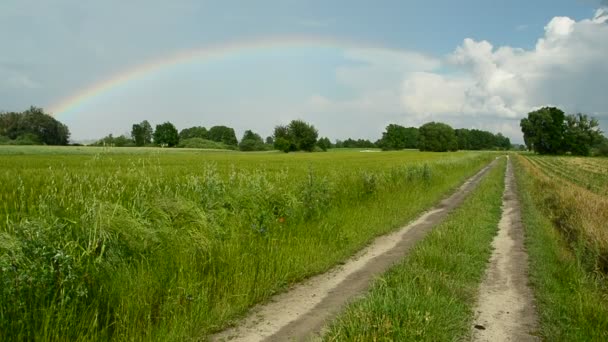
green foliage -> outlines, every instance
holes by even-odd
[[[274,148],[280,151],[287,153],[291,151],[292,151],[292,144],[290,141],[283,137],[278,137],[274,139]]]
[[[437,152],[454,151],[458,150],[458,142],[453,128],[445,123],[430,122],[423,125],[419,128],[418,148],[422,151],[430,151]]]
[[[602,135],[599,129],[599,122],[594,118],[590,118],[586,115],[580,113],[575,115],[568,115],[566,118],[563,142],[563,150],[570,152],[574,155],[588,156],[591,152],[591,148],[602,140]]]
[[[208,139],[208,131],[205,127],[199,126],[193,126],[195,127],[186,128],[180,131],[179,136],[180,140],[193,138]]]
[[[265,142],[267,145],[272,146],[274,145],[274,140],[272,136],[268,136],[267,138],[266,136]]]
[[[305,151],[312,152],[316,146],[318,134],[317,130],[311,125],[301,120],[293,120],[286,126],[276,126],[274,132],[274,148],[284,152],[297,151]]]
[[[322,138],[320,138],[317,143],[317,145],[322,151],[326,151],[331,148],[331,141],[326,137]]]
[[[63,124],[48,114],[44,113],[43,109],[31,106],[28,110],[21,113],[14,112],[4,113],[0,113],[0,135],[5,136],[13,140],[18,140],[14,144],[27,144],[32,143],[36,144],[57,145],[67,145],[69,141],[70,133],[66,125]]]
[[[301,120],[292,120],[288,126],[288,133],[292,143],[297,151],[306,151],[311,152],[314,148],[316,144],[317,140],[318,134],[317,130],[311,125]]]
[[[602,136],[599,143],[596,146],[596,155],[601,156],[608,156],[608,138]]]
[[[223,143],[227,145],[237,146],[238,144],[234,129],[229,127],[223,126],[212,126],[209,130],[206,137],[210,140]]]
[[[260,135],[250,130],[246,130],[239,144],[239,149],[242,151],[262,151],[267,149],[265,144]]]
[[[131,147],[136,146],[134,141],[124,135],[119,136],[115,137],[111,134],[109,134],[109,135],[99,140],[93,144],[91,145],[95,146],[99,146],[120,147]]]
[[[509,150],[511,147],[510,139],[504,136],[500,133],[496,134],[486,131],[474,129],[456,129],[455,132],[458,143],[458,148],[462,150],[494,150],[498,149],[503,150]]]
[[[407,128],[399,125],[394,124],[390,124],[386,127],[386,131],[382,134],[382,138],[378,143],[380,147],[384,150],[398,150],[408,148],[416,148],[418,144],[418,139],[419,133],[418,128],[412,127]]]
[[[0,136],[0,145],[41,145],[41,141],[39,139],[37,135],[30,133],[26,133],[19,136],[15,139],[13,140],[9,138],[4,136]]]
[[[521,120],[520,124],[524,137],[524,141],[529,150],[532,150],[540,154],[558,154],[563,153],[562,144],[565,126],[564,123],[565,115],[563,111],[554,107],[543,107],[541,109],[528,113],[528,117]]]
[[[207,149],[235,150],[235,147],[231,145],[227,145],[223,143],[204,139],[195,137],[196,138],[180,139],[178,147],[184,148]]]
[[[283,155],[187,151],[176,149],[124,149],[113,151],[97,148],[40,148],[36,151],[23,147],[31,154],[0,156],[0,191],[0,228],[0,340],[129,340],[183,341],[204,339],[209,332],[224,327],[250,307],[306,276],[324,271],[356,252],[373,238],[403,224],[433,204],[494,157],[486,154],[431,154],[412,152],[366,154],[354,152]],[[423,166],[419,160],[424,160],[432,171],[431,183],[423,182]]]
[[[138,124],[133,124],[131,132],[131,135],[136,146],[144,146],[152,143],[153,134],[154,134],[152,127],[148,121],[145,120]]]
[[[351,138],[342,141],[337,139],[334,147],[337,148],[375,148],[376,144],[368,140],[364,139],[359,139],[355,140]]]
[[[560,109],[553,107],[544,107],[540,109],[529,113],[527,118],[521,119],[520,126],[524,135],[524,140],[528,149],[540,154],[563,154],[567,152],[576,155],[581,155],[586,156],[590,154],[593,146],[601,142],[602,133],[599,129],[599,122],[594,118],[590,118],[584,114],[569,115],[567,116]]]
[[[154,133],[154,143],[158,145],[166,145],[170,147],[178,146],[179,142],[179,137],[178,132],[174,125],[170,122],[166,122],[156,126]]]

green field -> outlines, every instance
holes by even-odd
[[[351,150],[322,153],[248,153],[166,149],[13,147],[0,148],[0,282],[0,340],[30,339],[55,340],[170,340],[199,339],[226,326],[250,307],[306,277],[324,271],[355,253],[373,238],[399,227],[439,200],[496,157],[491,152],[423,153],[415,151],[368,153]]]

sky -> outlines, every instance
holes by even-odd
[[[608,0],[485,0],[453,1],[424,0],[217,0],[114,0],[96,1],[68,0],[1,0],[0,5],[0,111],[21,111],[33,106],[42,107],[69,127],[74,141],[100,138],[108,134],[128,134],[132,124],[147,120],[154,125],[169,121],[178,127],[225,125],[235,128],[239,138],[247,128],[267,137],[276,126],[297,118],[310,122],[329,139],[361,138],[377,140],[389,123],[415,127],[430,121],[443,121],[457,128],[474,128],[503,133],[516,143],[523,142],[518,120],[542,106],[558,106],[568,113],[587,113],[599,119],[603,130],[608,132]]]

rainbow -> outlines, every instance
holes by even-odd
[[[49,111],[56,117],[64,116],[76,111],[93,99],[103,95],[120,86],[172,67],[194,62],[220,60],[228,57],[242,54],[252,51],[262,51],[270,49],[311,48],[380,48],[375,46],[330,38],[308,37],[277,37],[233,42],[186,50],[141,64],[131,68],[126,69],[96,83],[92,84],[78,92],[50,106]]]

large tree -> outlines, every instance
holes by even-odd
[[[150,124],[146,119],[140,123],[132,125],[131,136],[136,146],[143,146],[151,143],[153,136],[154,132]]]
[[[250,130],[246,130],[239,144],[239,149],[242,151],[262,151],[266,149],[262,137],[258,134]]]
[[[68,127],[43,111],[43,109],[31,106],[28,110],[21,113],[12,112],[0,114],[0,135],[6,136],[10,139],[17,139],[21,137],[29,136],[34,137],[37,142],[48,145],[68,145],[70,134]]]
[[[396,150],[408,148],[416,148],[418,143],[418,134],[419,136],[418,128],[412,127],[405,127],[395,124],[389,124],[386,128],[386,130],[383,134],[381,139],[379,142],[381,148],[385,150]]]
[[[589,156],[592,147],[598,144],[602,141],[602,133],[599,128],[599,124],[597,119],[588,117],[587,115],[579,113],[574,115],[569,115],[566,117],[563,142],[563,150],[576,155]]]
[[[317,142],[318,132],[315,127],[301,120],[293,120],[286,126],[276,126],[274,132],[274,147],[279,150],[286,152],[295,151],[313,151]]]
[[[158,145],[166,145],[170,147],[176,146],[179,142],[179,137],[178,132],[176,128],[173,124],[169,122],[164,123],[156,126],[154,133],[154,143]]]
[[[422,151],[432,151],[436,152],[455,151],[458,149],[458,142],[453,128],[445,123],[434,122],[430,122],[420,126],[419,131],[418,148]]]
[[[179,136],[181,141],[182,140],[186,139],[195,138],[208,139],[208,131],[205,127],[199,126],[193,126],[195,127],[186,128],[180,131]]]
[[[563,111],[554,107],[543,107],[541,109],[528,113],[528,117],[521,120],[520,124],[524,137],[524,141],[528,149],[536,152],[540,154],[558,154],[563,153],[563,142],[565,126],[564,122],[565,116]]]
[[[218,142],[221,142],[227,145],[236,146],[238,145],[238,143],[234,129],[229,127],[223,126],[214,126],[209,129],[207,135],[207,139]]]

